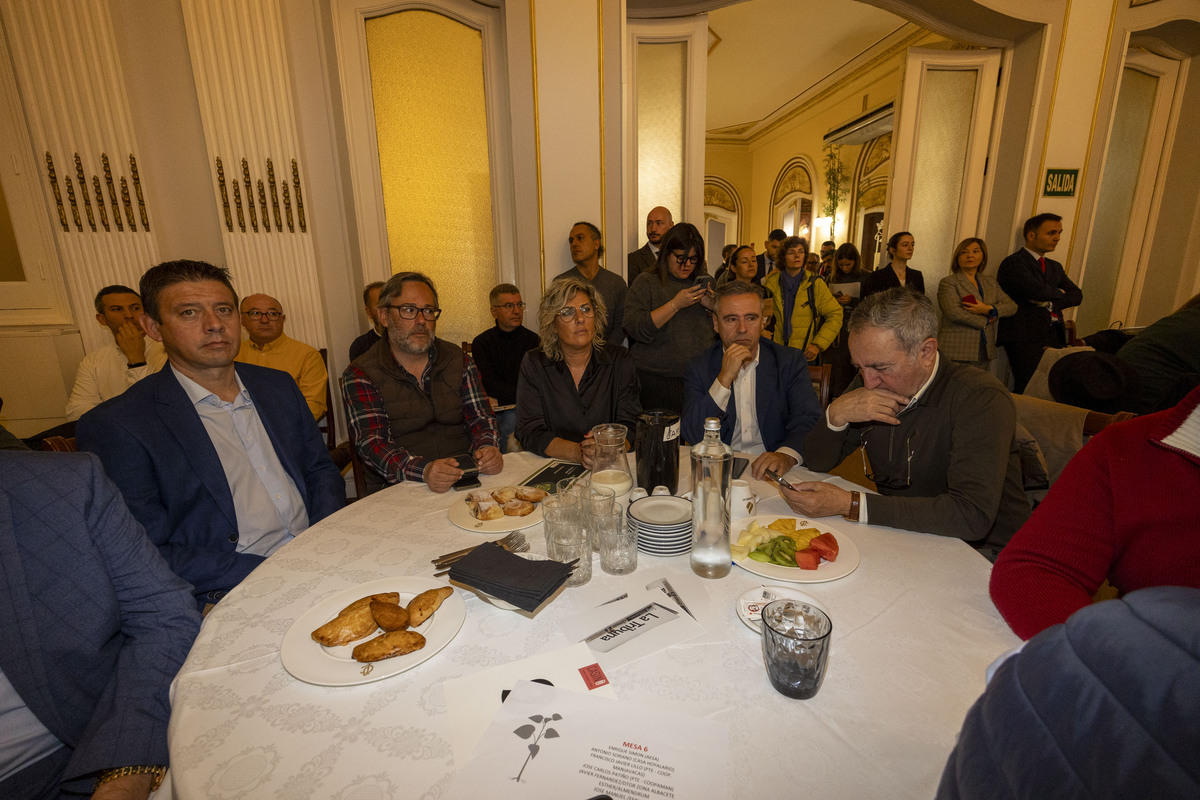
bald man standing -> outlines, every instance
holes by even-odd
[[[283,333],[286,317],[278,300],[264,294],[254,294],[245,298],[241,305],[242,323],[250,338],[243,340],[235,361],[277,369],[288,373],[295,379],[315,419],[320,419],[326,411],[326,397],[327,371],[319,351],[306,344],[290,338]]]
[[[673,225],[673,219],[670,211],[664,207],[659,206],[654,208],[648,213],[646,221],[646,233],[648,241],[646,245],[628,254],[627,259],[627,279],[630,284],[642,272],[654,270],[657,263],[659,247],[663,238]]]

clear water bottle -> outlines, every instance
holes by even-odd
[[[692,502],[692,522],[693,532],[690,564],[696,574],[705,578],[722,578],[731,571],[729,504],[732,477],[733,451],[720,440],[720,419],[711,417],[706,419],[704,440],[691,448]]]

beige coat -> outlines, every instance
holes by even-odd
[[[1017,312],[1016,304],[1000,288],[995,278],[987,274],[975,275],[982,288],[982,298],[978,288],[962,272],[956,271],[941,280],[938,292],[938,301],[942,315],[938,336],[939,349],[951,360],[972,362],[979,361],[979,331],[984,330],[986,339],[986,356],[988,360],[996,358],[997,318],[970,313],[961,307],[962,299],[973,294],[977,300],[994,306],[999,317],[1009,317]]]

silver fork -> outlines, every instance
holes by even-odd
[[[431,561],[436,567],[443,567],[463,557],[475,549],[476,546],[466,548],[439,556]],[[520,531],[515,531],[500,539],[494,542],[507,550],[510,545],[515,545],[525,541],[524,534]]]

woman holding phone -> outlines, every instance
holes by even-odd
[[[641,403],[644,409],[665,409],[682,414],[683,398],[683,377],[690,360],[711,345],[715,335],[710,313],[713,305],[712,279],[705,267],[704,242],[696,227],[688,223],[677,223],[663,238],[655,271],[641,273],[631,284],[626,299],[624,323],[641,388]]]
[[[988,260],[986,245],[982,239],[973,237],[962,240],[954,251],[950,264],[951,274],[940,281],[937,299],[942,313],[938,337],[939,350],[949,359],[972,364],[987,371],[996,356],[997,319],[1015,314],[1017,310],[1016,304],[1004,292],[992,276],[983,274]]]

